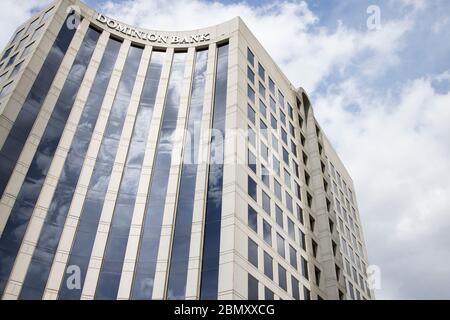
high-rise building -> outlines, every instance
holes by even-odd
[[[240,18],[200,30],[174,32],[146,30],[124,24],[91,9],[77,0],[58,0],[18,28],[0,58],[0,296],[6,299],[372,299],[366,272],[368,263],[353,183],[315,118],[307,93],[291,84]]]

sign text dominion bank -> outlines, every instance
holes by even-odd
[[[205,42],[210,41],[210,33],[197,34],[186,36],[179,36],[175,35],[171,36],[167,35],[163,35],[155,33],[151,33],[127,26],[107,17],[100,13],[96,16],[96,20],[103,24],[107,25],[110,28],[120,32],[124,34],[141,40],[146,40],[153,43],[176,44],[182,45],[183,44],[192,44]]]

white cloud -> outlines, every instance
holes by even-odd
[[[432,81],[447,77],[448,73],[433,77],[420,78],[404,84],[398,100],[378,96],[371,90],[364,88],[364,84],[351,79],[342,84],[331,87],[325,94],[318,96],[315,105],[316,114],[340,152],[355,181],[366,237],[368,239],[370,262],[382,266],[384,289],[377,295],[381,298],[439,297],[443,294],[450,296],[450,280],[446,266],[450,256],[447,245],[450,241],[450,236],[441,229],[449,228],[450,188],[450,149],[448,145],[450,113],[450,92],[439,94],[433,89]],[[360,114],[348,112],[345,107],[354,103],[362,107]],[[424,283],[418,284],[415,278],[421,278]]]
[[[367,63],[366,72],[377,73],[381,68],[397,62],[397,53],[400,43],[399,39],[412,27],[409,15],[402,20],[387,22],[379,32],[373,32],[366,30],[358,31],[347,27],[341,23],[336,30],[328,30],[318,26],[318,18],[308,7],[304,1],[282,2],[253,7],[243,2],[227,5],[216,2],[208,2],[201,0],[181,0],[168,2],[159,0],[131,0],[122,2],[108,2],[103,6],[102,11],[113,17],[133,25],[139,25],[153,29],[172,30],[182,30],[199,28],[217,24],[238,16],[242,17],[244,21],[254,33],[271,55],[283,68],[294,85],[303,87],[310,92],[314,91],[317,85],[336,68],[344,69],[359,54],[367,52],[372,54],[372,60]],[[384,63],[380,65],[374,56],[383,57]],[[366,17],[366,11],[360,14]]]

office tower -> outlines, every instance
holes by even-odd
[[[1,57],[0,76],[0,293],[3,299],[368,299],[373,296],[367,285],[367,258],[352,180],[315,119],[307,94],[290,83],[240,18],[200,30],[176,32],[146,30],[124,24],[91,9],[77,0],[58,0],[18,28]]]

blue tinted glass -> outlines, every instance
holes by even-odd
[[[127,103],[118,105],[115,98],[110,113],[98,156],[80,217],[80,220],[66,268],[77,265],[81,270],[81,284],[83,285],[97,228],[101,213],[105,195],[107,190],[114,160],[117,149],[119,140],[110,138],[113,126],[111,118],[113,113],[118,113],[117,108],[123,108],[126,110],[118,112],[126,115]],[[98,101],[100,106],[105,94],[108,83],[105,79],[109,79],[112,75],[114,64],[120,48],[120,43],[110,38],[104,56],[90,94],[87,105],[94,106]],[[119,84],[119,89],[123,84],[125,75],[131,75],[131,81],[134,81],[133,74],[136,78],[137,70],[130,61],[130,56],[137,51],[137,55],[136,59],[141,59],[139,54],[142,50],[135,48],[130,48]],[[59,293],[59,299],[79,299],[82,289],[71,289],[66,285],[68,276],[70,276],[66,269]],[[97,92],[96,84],[103,90]],[[119,123],[118,126],[120,131],[124,125]],[[106,144],[108,152],[103,151]]]
[[[184,299],[186,286],[188,266],[193,212],[197,172],[198,156],[198,152],[200,137],[200,130],[199,125],[202,119],[204,94],[207,67],[208,51],[204,50],[196,53],[195,68],[191,93],[191,100],[189,109],[187,135],[185,144],[178,202],[176,213],[175,227],[171,254],[168,285],[167,299]]]
[[[71,159],[71,154],[69,154],[67,164],[63,169],[63,181],[68,182],[64,185],[58,184],[47,214],[43,227],[40,233],[39,239],[21,290],[20,299],[40,299],[42,297],[58,243],[61,235],[67,213],[69,209],[75,185],[71,185],[70,182],[75,180],[71,174],[78,175],[80,172],[73,172],[73,165],[75,159]],[[50,154],[54,153],[62,133],[63,128],[62,124],[66,122],[73,104],[76,98],[77,90],[80,86],[83,78],[99,37],[100,33],[93,29],[89,29],[79,50],[70,71],[52,115],[49,121],[61,122],[61,127],[59,123],[54,127],[50,122],[41,140],[42,148],[45,152]],[[81,171],[81,162],[79,165]]]
[[[16,214],[22,216],[24,224],[21,226],[27,226],[33,210],[28,210],[29,207],[33,207],[36,203],[52,160],[60,139],[71,108],[74,102],[75,97],[71,100],[62,103],[68,93],[73,96],[71,85],[65,85],[71,81],[72,72],[81,61],[86,64],[89,62],[92,55],[94,46],[90,45],[96,43],[99,36],[99,32],[95,32],[96,36],[92,36],[88,31],[83,41],[82,46],[89,46],[92,50],[80,50],[77,55],[63,87],[37,149],[25,178],[25,180],[19,192],[15,203],[11,212],[10,218],[5,228],[5,233],[7,234],[17,227],[14,222]],[[54,227],[46,236],[44,246],[52,246],[55,242],[55,238],[59,231],[58,227]],[[11,271],[12,265],[4,265],[0,277],[5,281]],[[15,232],[18,241],[22,241],[26,227],[20,229],[20,233]],[[46,282],[45,272],[41,272],[42,277],[32,279],[36,281]],[[8,246],[8,238],[2,236],[0,241],[3,245]],[[29,205],[28,209],[22,212],[23,206],[25,203]],[[34,289],[40,284],[31,283],[30,286]],[[56,119],[56,114],[60,114],[61,118]],[[48,259],[52,259],[51,254]],[[0,288],[2,292],[4,288]],[[25,297],[31,297],[27,295]]]
[[[76,28],[67,28],[65,22],[58,35],[31,89],[4,144],[0,152],[0,156],[9,158],[14,165],[18,159],[46,96],[50,88],[54,78],[75,33]],[[13,170],[15,166],[8,166],[2,167],[0,183],[0,199],[3,194]],[[3,290],[0,286],[0,292]]]
[[[223,147],[220,141],[224,142],[225,136],[225,121],[227,97],[228,59],[228,44],[218,48],[217,71],[216,76],[213,119],[212,129],[221,134],[221,139],[211,139],[211,150],[208,181],[208,185],[205,222],[204,244],[202,261],[201,286],[200,299],[217,299],[218,289],[219,258],[220,244],[220,235],[222,204],[223,174]],[[222,151],[219,155],[215,154],[215,150],[220,150]]]
[[[111,299],[116,297],[120,281],[120,276],[125,255],[128,238],[141,172],[145,151],[151,123],[155,100],[163,65],[164,53],[160,52],[153,52],[147,71],[142,94],[136,117],[132,136],[125,166],[113,215],[112,222],[104,258],[104,264],[98,285],[96,296],[101,299]],[[115,264],[118,268],[107,272],[108,265]]]
[[[137,261],[138,267],[136,271],[133,285],[132,298],[137,299],[151,299],[153,290],[152,285],[145,285],[153,283],[161,231],[163,215],[168,183],[174,143],[172,137],[175,131],[180,103],[180,93],[182,86],[185,67],[186,53],[174,53],[173,62],[164,107],[160,132],[157,144],[152,179],[150,183],[147,199],[147,205],[141,237],[141,243]],[[140,273],[144,270],[145,276]]]

